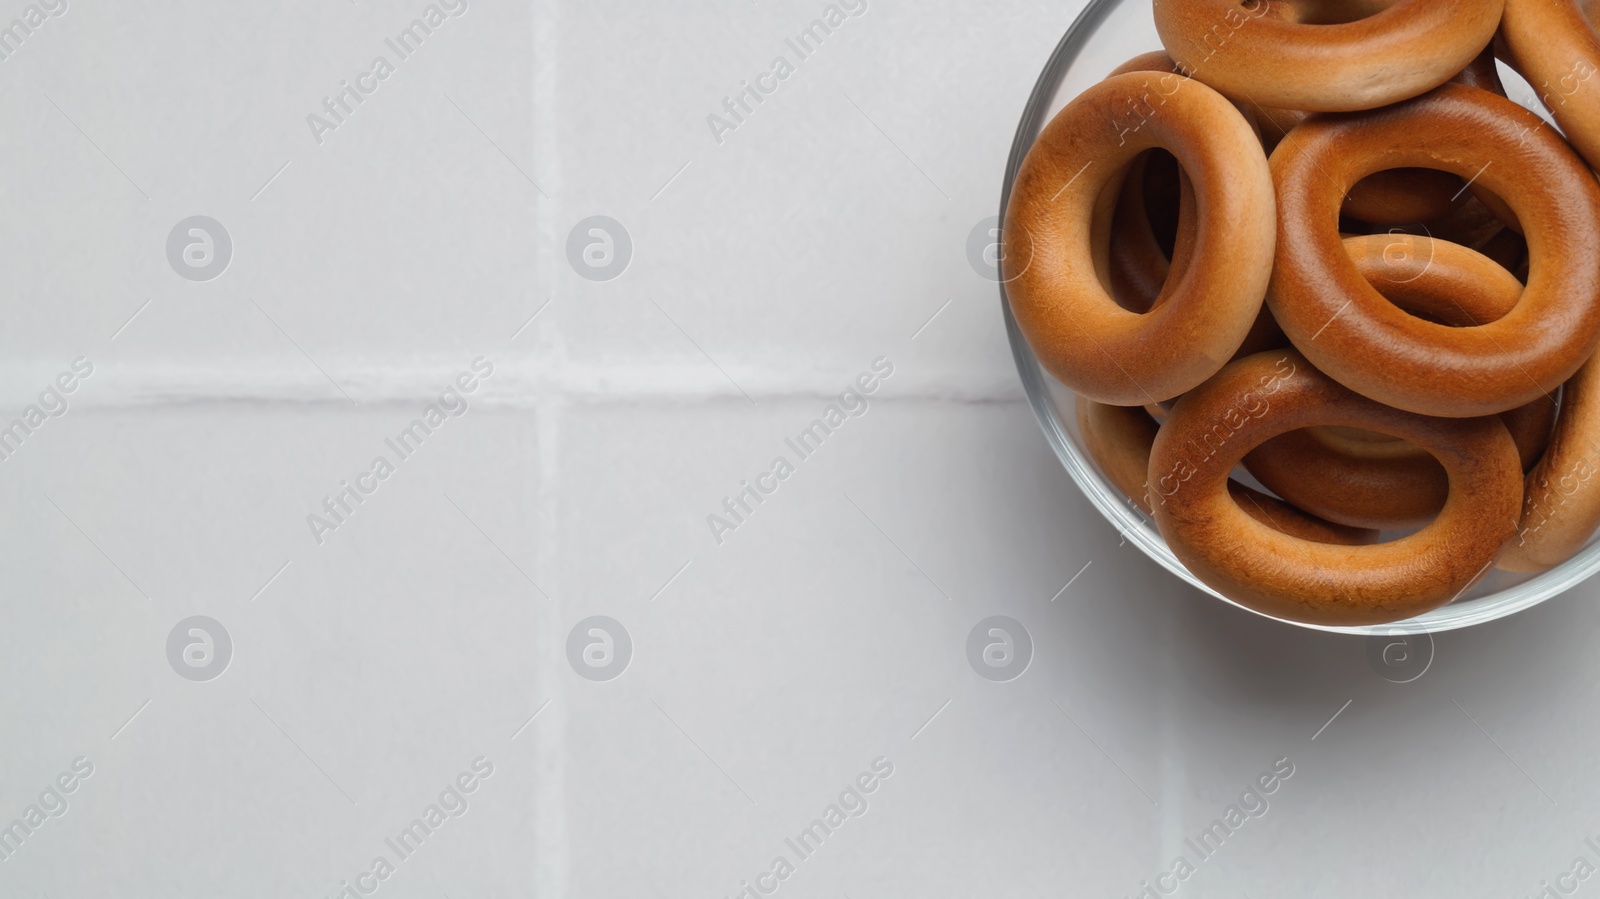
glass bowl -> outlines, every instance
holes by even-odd
[[[1548,571],[1532,576],[1494,570],[1450,604],[1404,621],[1368,626],[1327,626],[1283,619],[1241,606],[1204,584],[1178,561],[1150,519],[1105,478],[1084,448],[1073,411],[1075,396],[1043,369],[1015,322],[1002,281],[1000,285],[1001,304],[1014,357],[1030,404],[1059,460],[1090,502],[1141,551],[1179,578],[1201,591],[1252,613],[1302,627],[1331,632],[1364,635],[1426,634],[1451,630],[1503,618],[1565,592],[1600,570],[1600,543],[1594,536],[1574,557]],[[1162,47],[1155,28],[1149,0],[1091,0],[1052,53],[1026,104],[1008,161],[1001,200],[1000,220],[1004,222],[1005,208],[1017,170],[1036,137],[1058,110],[1125,60]],[[1502,66],[1508,94],[1548,118],[1524,82]]]

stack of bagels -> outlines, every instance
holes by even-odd
[[[1081,441],[1109,480],[1150,516],[1179,561],[1219,593],[1269,615],[1320,624],[1357,625],[1404,620],[1457,599],[1494,569],[1534,574],[1558,565],[1587,544],[1600,516],[1600,268],[1600,40],[1580,0],[1153,0],[1163,50],[1134,58],[1069,103],[1044,128],[1019,168],[1004,212],[1002,272],[1014,317],[1045,370],[1076,394]],[[1497,59],[1521,76],[1556,125],[1507,97]]]

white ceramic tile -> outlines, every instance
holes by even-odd
[[[967,260],[968,234],[994,210],[1014,124],[1038,70],[1078,7],[1016,2],[989,8],[876,0],[842,25],[720,146],[705,119],[826,6],[763,2],[494,4],[471,0],[318,146],[304,118],[428,4],[368,1],[262,7],[71,4],[0,66],[0,107],[14,125],[0,155],[12,178],[0,421],[13,415],[81,355],[95,371],[0,470],[4,681],[0,692],[0,826],[19,816],[81,756],[94,770],[0,868],[4,896],[333,896],[386,857],[385,897],[734,895],[786,858],[783,896],[1136,895],[1186,858],[1183,896],[1531,895],[1600,850],[1593,721],[1593,585],[1499,624],[1437,637],[1425,674],[1394,684],[1369,662],[1374,643],[1283,628],[1189,591],[1126,544],[1074,490],[1021,401],[992,286]],[[166,232],[193,213],[224,221],[237,251],[220,279],[186,281],[166,259]],[[624,222],[634,254],[615,281],[589,281],[568,261],[568,232],[592,214]],[[997,614],[1022,623],[1034,651],[1016,680],[988,681],[967,657],[974,626]],[[193,614],[220,621],[234,648],[222,677],[194,682],[168,656],[169,633]],[[469,402],[403,460],[388,444],[479,354],[496,366]],[[880,358],[894,372],[806,459],[788,444]],[[419,816],[480,756],[494,768],[414,854],[386,844]],[[395,471],[320,543],[306,517],[382,455]],[[814,853],[788,845],[877,760],[894,767]],[[715,532],[706,518],[783,456],[794,469],[732,532]],[[1205,858],[1188,845],[1235,803],[1256,813]],[[1259,804],[1243,793],[1275,764],[1294,772]],[[611,664],[581,621],[613,618]]]

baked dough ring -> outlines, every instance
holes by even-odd
[[[1340,214],[1378,229],[1435,222],[1455,212],[1465,184],[1464,178],[1424,167],[1377,171],[1351,188]],[[1452,82],[1480,88],[1505,96],[1492,48],[1485,48],[1471,63],[1453,78]],[[1254,107],[1254,118],[1260,125],[1269,154],[1293,126],[1303,122],[1312,113]],[[1504,211],[1502,203],[1495,211]]]
[[[1138,313],[1147,312],[1166,298],[1180,281],[1194,247],[1196,201],[1190,181],[1180,170],[1174,176],[1177,182],[1176,223],[1171,260],[1165,253],[1144,208],[1147,186],[1138,183],[1146,168],[1155,161],[1147,150],[1131,166],[1116,207],[1105,261],[1096,264],[1106,270],[1105,282],[1110,293],[1123,308]],[[1233,358],[1288,345],[1288,340],[1264,304]]]
[[[1524,472],[1530,471],[1543,456],[1551,441],[1553,427],[1557,419],[1557,403],[1553,398],[1544,397],[1525,406],[1499,414],[1515,442]],[[1320,427],[1308,429],[1323,444],[1347,455],[1375,459],[1390,458],[1402,452],[1427,456],[1424,452],[1401,440],[1374,432],[1348,428]],[[1439,497],[1441,504],[1444,498],[1442,492]]]
[[[1564,387],[1561,407],[1547,451],[1526,478],[1524,504],[1516,536],[1508,546],[1498,566],[1509,571],[1536,572],[1547,570],[1566,560],[1582,547],[1600,524],[1600,483],[1595,477],[1600,471],[1600,380],[1600,360],[1591,359]]]
[[[1150,451],[1160,427],[1143,408],[1122,407],[1096,403],[1081,396],[1076,398],[1076,417],[1085,447],[1107,477],[1125,496],[1146,514],[1152,513],[1147,488]],[[1376,530],[1342,526],[1314,517],[1287,503],[1229,479],[1228,490],[1238,506],[1253,518],[1281,532],[1315,542],[1360,545],[1376,542],[1379,536]]]
[[[1600,40],[1578,0],[1506,0],[1501,32],[1513,67],[1531,84],[1572,145],[1594,166],[1600,165],[1600,83],[1593,80],[1600,67]]]
[[[1488,91],[1451,84],[1417,99],[1360,116],[1319,116],[1296,128],[1273,155],[1272,167],[1281,207],[1277,260],[1267,302],[1290,340],[1319,368],[1348,387],[1386,404],[1423,414],[1458,417],[1485,415],[1524,405],[1557,389],[1593,352],[1600,339],[1600,185],[1580,158],[1532,113]],[[1511,204],[1526,234],[1531,261],[1528,285],[1516,307],[1501,319],[1477,327],[1452,328],[1407,315],[1367,283],[1343,249],[1334,225],[1345,190],[1366,175],[1383,168],[1432,166],[1472,179]]]
[[[1255,321],[1272,267],[1276,211],[1269,170],[1259,139],[1234,105],[1214,90],[1176,75],[1134,72],[1116,76],[1087,89],[1048,123],[1019,169],[1004,217],[1005,273],[1008,295],[1017,323],[1045,369],[1074,392],[1114,405],[1138,405],[1173,398],[1208,379],[1234,354]],[[1143,316],[1121,308],[1102,285],[1096,270],[1091,228],[1098,212],[1110,220],[1105,188],[1139,152],[1161,145],[1174,154],[1192,182],[1197,204],[1194,256],[1209,263],[1187,267],[1169,297]]]
[[[1156,525],[1179,560],[1201,580],[1237,603],[1273,616],[1326,625],[1366,625],[1405,619],[1444,604],[1460,595],[1488,569],[1514,531],[1523,493],[1521,472],[1512,438],[1497,418],[1445,419],[1407,413],[1361,397],[1316,370],[1298,352],[1271,351],[1237,361],[1179,401],[1157,435],[1149,464]],[[1344,425],[1375,430],[1411,441],[1434,455],[1448,471],[1450,495],[1438,517],[1416,533],[1386,543],[1356,547],[1314,543],[1279,533],[1243,513],[1224,488],[1231,470],[1246,453],[1275,436],[1312,425]]]
[[[1121,307],[1143,314],[1164,300],[1178,284],[1194,248],[1196,232],[1196,200],[1192,183],[1173,157],[1162,151],[1150,150],[1142,153],[1130,164],[1117,201],[1104,261],[1096,264],[1106,272],[1104,282]],[[1287,345],[1288,341],[1264,305],[1234,357]],[[1157,51],[1137,56],[1113,70],[1112,75],[1134,72],[1178,73],[1176,65],[1165,52]],[[1164,200],[1170,208],[1161,210],[1172,234],[1170,258],[1157,235],[1152,209]],[[1254,131],[1260,130],[1253,117],[1236,102]],[[1151,180],[1159,181],[1163,190],[1151,191]],[[1097,228],[1094,239],[1101,241]]]
[[[1416,96],[1447,81],[1465,68],[1494,37],[1506,0],[1400,0],[1363,18],[1324,25],[1319,4],[1263,0],[1154,0],[1155,25],[1167,52],[1192,76],[1218,88],[1223,93],[1269,107],[1315,111],[1367,110]],[[1378,4],[1354,4],[1353,14],[1374,9]]]
[[[1169,279],[1168,271],[1183,269],[1193,245],[1195,200],[1191,183],[1173,157],[1160,150],[1151,149],[1138,154],[1129,165],[1115,206],[1103,264],[1107,289],[1123,308],[1140,313],[1146,312],[1176,286],[1178,279]],[[1176,73],[1175,64],[1165,52],[1155,51],[1137,56],[1113,70],[1111,76],[1133,72]],[[1157,232],[1154,215],[1159,208],[1174,239],[1169,247],[1163,247]],[[1097,227],[1095,232],[1097,263],[1102,240]],[[1114,181],[1107,189],[1117,187]]]
[[[1412,315],[1425,317],[1454,329],[1479,326],[1500,320],[1513,311],[1522,297],[1524,287],[1507,269],[1482,253],[1450,241],[1403,233],[1392,233],[1342,237],[1340,253],[1351,261],[1360,277],[1392,305]]]
[[[1133,312],[1144,313],[1163,301],[1179,283],[1193,251],[1195,236],[1195,198],[1190,180],[1179,170],[1173,176],[1176,186],[1174,241],[1171,260],[1162,248],[1146,209],[1149,185],[1138,183],[1156,161],[1148,150],[1131,165],[1114,214],[1105,261],[1096,263],[1107,272],[1103,282],[1120,306]],[[1273,348],[1286,346],[1290,343],[1264,304],[1233,358]]]
[[[1245,466],[1262,484],[1308,514],[1347,526],[1380,529],[1406,529],[1424,525],[1438,514],[1448,497],[1448,481],[1444,468],[1431,455],[1408,442],[1396,439],[1364,440],[1339,429],[1322,427],[1293,431],[1273,439],[1244,457]],[[1526,406],[1499,415],[1515,442],[1521,468],[1525,471],[1537,463],[1551,439],[1551,425],[1556,419],[1555,401],[1543,398]],[[1600,459],[1592,463],[1600,470]]]
[[[1343,238],[1342,244],[1364,277],[1400,309],[1455,327],[1471,327],[1498,320],[1513,308],[1520,298],[1522,286],[1499,259],[1446,241],[1406,233]],[[1552,396],[1542,395],[1527,405],[1500,413],[1517,446],[1524,470],[1530,469],[1547,449],[1557,406]],[[1391,455],[1392,448],[1371,447],[1374,442],[1405,443],[1370,432],[1353,433],[1347,429],[1312,429],[1324,443],[1355,454]],[[1412,452],[1425,456],[1422,451],[1410,446]]]
[[[1449,487],[1445,470],[1431,455],[1406,441],[1341,429],[1313,428],[1276,437],[1245,456],[1244,465],[1265,487],[1311,514],[1346,525],[1381,529],[1418,527],[1435,517],[1446,501]],[[1403,234],[1344,238],[1343,248],[1365,278],[1401,309],[1459,328],[1499,319],[1517,304],[1523,287],[1509,272],[1481,254],[1449,242]],[[1516,444],[1523,471],[1532,465],[1548,442],[1555,402],[1543,396],[1530,405],[1503,414]]]

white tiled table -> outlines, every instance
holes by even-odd
[[[1600,852],[1600,777],[1594,757],[1596,586],[1496,625],[1439,636],[1431,668],[1409,684],[1380,677],[1363,642],[1276,626],[1188,590],[1122,542],[1067,482],[1020,396],[992,285],[967,263],[967,234],[995,210],[1004,160],[1025,95],[1077,4],[873,1],[827,36],[719,146],[706,122],[824,8],[784,1],[473,3],[435,28],[319,146],[304,118],[371,63],[427,4],[389,1],[188,6],[71,2],[0,64],[7,292],[0,387],[7,422],[80,355],[95,371],[0,469],[7,553],[0,571],[0,826],[23,815],[77,758],[94,767],[0,866],[0,896],[333,896],[384,859],[383,897],[731,896],[758,883],[796,897],[1138,895],[1146,882],[1198,897],[1530,895]],[[481,354],[495,372],[320,545],[306,521]],[[720,545],[706,519],[759,474],[878,357],[895,372]],[[234,245],[227,271],[211,282],[180,279],[164,251],[173,224],[199,213],[223,223]],[[1022,622],[1035,650],[1021,678],[991,683],[968,665],[968,631],[993,614]],[[582,279],[567,259],[568,231],[593,214],[623,223],[634,253],[615,281]],[[623,676],[603,683],[580,677],[566,649],[574,625],[597,614],[622,623],[633,649]],[[167,657],[168,633],[193,614],[219,621],[234,649],[220,678],[192,682]],[[412,852],[389,845],[479,758],[493,769]],[[790,844],[874,763],[891,770],[812,852]],[[1234,803],[1255,811],[1208,856],[1189,844]],[[1241,795],[1275,765],[1294,772],[1259,803]],[[1183,857],[1193,875],[1157,881]]]

